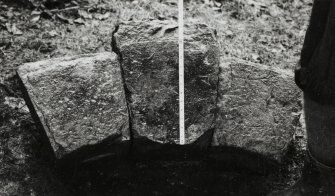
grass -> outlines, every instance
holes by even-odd
[[[222,0],[221,3],[213,4],[198,4],[192,0],[186,7],[186,18],[192,18],[209,25],[217,30],[223,58],[237,58],[253,62],[285,69],[292,69],[298,61],[306,29],[308,24],[312,1],[310,0],[285,0],[279,1],[269,0],[271,1],[261,0],[254,1],[226,0]]]

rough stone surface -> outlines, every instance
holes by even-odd
[[[145,136],[155,141],[164,142],[173,142],[177,139],[179,134],[178,115],[178,56],[177,29],[177,24],[172,24],[168,22],[153,21],[149,22],[132,22],[120,24],[118,31],[114,34],[113,41],[113,50],[119,50],[119,54],[122,59],[121,65],[122,65],[124,79],[126,86],[127,92],[126,92],[131,112],[131,118],[132,130],[135,136]]]
[[[219,68],[219,49],[217,44],[215,32],[206,25],[197,23],[186,23],[184,29],[184,51],[185,59],[184,57],[185,71],[185,122],[186,132],[185,130],[186,143],[191,143],[201,136],[206,131],[215,126],[215,121],[217,110],[218,84]]]
[[[179,143],[179,123],[178,82],[178,31],[177,24],[167,21],[151,21],[147,22],[130,22],[120,24],[119,28],[115,34],[113,43],[114,51],[118,51],[122,59],[122,65],[126,87],[128,91],[129,103],[132,114],[131,122],[133,131],[135,136],[145,136],[152,140],[164,143]],[[206,130],[212,125],[214,116],[212,113],[216,105],[218,66],[218,53],[215,44],[215,37],[211,29],[204,25],[197,25],[193,26],[186,26],[185,35],[185,87],[186,143],[194,141]]]
[[[60,158],[64,155],[83,146],[91,144],[95,144],[110,136],[123,135],[124,140],[129,137],[128,130],[128,116],[124,90],[122,82],[120,67],[115,54],[109,53],[94,54],[54,59],[24,64],[18,70],[18,74],[22,82],[24,90],[27,94],[26,102],[30,105],[30,110],[46,133],[49,139],[56,156]]]
[[[294,82],[292,73],[281,70],[271,69],[265,66],[259,65],[253,65],[246,62],[230,60],[221,64],[222,71],[220,75],[220,83],[219,92],[220,96],[218,105],[220,109],[217,121],[217,128],[214,134],[213,145],[227,145],[240,147],[244,149],[260,153],[273,158],[277,160],[281,160],[293,138],[295,131],[294,126],[299,122],[299,116],[295,114],[301,110],[301,107],[298,103],[301,92],[296,86]]]

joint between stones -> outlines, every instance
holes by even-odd
[[[119,29],[119,24],[116,24],[114,31],[112,33],[112,41],[111,43],[112,51],[117,54],[119,65],[120,66],[122,82],[125,94],[126,104],[127,109],[128,113],[129,133],[130,141],[132,142],[134,138],[134,132],[132,128],[132,113],[130,107],[130,92],[126,85],[125,81],[124,70],[122,66],[123,61],[123,57],[119,47],[118,46],[116,40],[115,35]]]

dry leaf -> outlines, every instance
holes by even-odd
[[[104,14],[96,14],[95,17],[96,19],[103,20],[107,19],[110,15],[110,13],[108,12]]]
[[[273,5],[269,7],[269,12],[271,16],[275,16],[274,17],[279,15],[280,13],[281,15],[281,11],[279,7],[274,4]]]
[[[254,53],[252,53],[251,56],[253,60],[258,61],[260,60],[260,56],[258,54]]]
[[[19,29],[17,28],[15,24],[13,24],[12,27],[12,33],[15,35],[21,35],[24,33]]]
[[[85,19],[92,19],[93,18],[92,15],[83,10],[78,10],[78,12],[79,16],[80,16]]]
[[[85,24],[85,21],[81,18],[76,18],[78,19],[74,20],[75,23],[80,24]]]
[[[73,24],[73,20],[65,17],[63,14],[57,14],[56,16],[61,20],[64,22],[71,24]]]
[[[14,35],[21,35],[24,33],[19,29],[17,28],[15,24],[10,25],[12,24],[8,23],[6,23],[6,27],[8,31],[9,32],[13,34]]]
[[[6,23],[7,21],[7,19],[0,15],[0,22],[2,23]]]
[[[42,13],[38,11],[34,11],[31,13],[30,20],[30,21],[34,23],[38,21],[40,18],[41,14]]]
[[[54,30],[53,30],[49,32],[48,33],[50,37],[54,37],[58,35],[58,33]]]
[[[12,11],[13,10],[8,10],[6,16],[7,14],[7,18],[11,19],[14,15]]]

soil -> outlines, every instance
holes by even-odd
[[[141,140],[132,144],[113,141],[107,141],[100,146],[88,147],[85,152],[75,152],[71,157],[55,163],[46,149],[45,142],[25,106],[15,72],[18,66],[24,63],[55,57],[96,52],[111,51],[111,35],[117,22],[121,20],[137,20],[160,19],[177,20],[177,0],[151,0],[125,1],[117,0],[107,1],[101,0],[69,1],[65,4],[58,0],[50,1],[45,6],[39,1],[20,0],[0,2],[0,195],[52,195],[191,195],[264,195],[271,191],[289,187],[299,178],[306,138],[300,123],[296,125],[297,133],[284,161],[279,165],[273,165],[271,161],[257,155],[244,152],[234,148],[218,149],[211,148],[206,150],[190,147],[160,145]],[[185,1],[185,18],[204,22],[217,30],[221,50],[222,58],[237,58],[278,68],[291,70],[298,61],[305,31],[307,27],[312,4],[312,0],[249,0],[245,1],[233,0],[211,1],[211,0]],[[242,160],[251,160],[251,165]],[[88,157],[87,151],[95,155]]]

